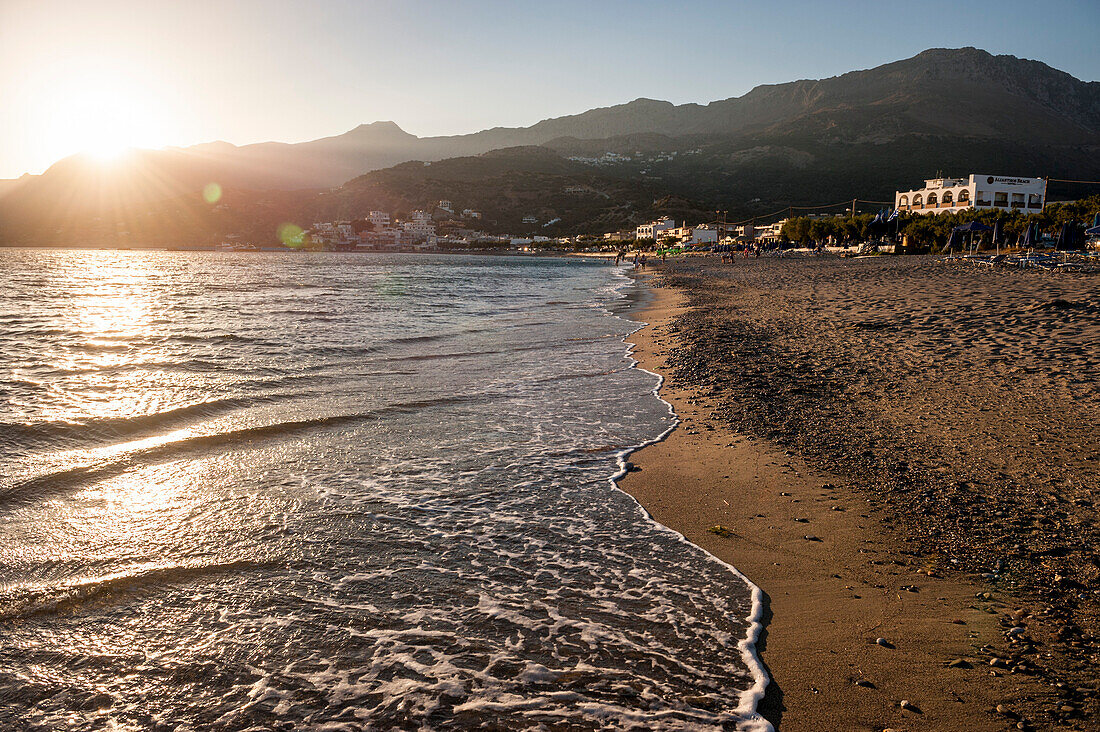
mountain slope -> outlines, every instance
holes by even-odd
[[[1100,82],[1084,82],[1039,62],[968,49],[931,49],[906,60],[826,79],[756,87],[743,96],[704,104],[679,105],[646,99],[540,122],[528,128],[496,128],[468,135],[422,138],[405,133],[394,122],[376,122],[333,137],[295,144],[269,142],[237,147],[222,142],[163,152],[164,164],[174,174],[181,155],[195,177],[229,186],[284,189],[332,187],[360,174],[411,160],[434,160],[480,154],[494,149],[545,144],[558,138],[599,139],[651,133],[675,137],[688,135],[805,134],[824,140],[884,142],[912,133],[994,138],[1041,144],[1046,142],[1095,144],[1100,137]]]
[[[1083,82],[1041,63],[967,49],[931,49],[908,59],[823,80],[759,86],[743,96],[700,105],[678,105],[646,99],[549,120],[524,128],[496,128],[463,136],[416,138],[389,121],[363,125],[344,134],[299,144],[265,143],[237,147],[224,142],[157,151],[138,151],[122,164],[106,168],[79,156],[60,161],[43,175],[0,185],[0,241],[54,241],[58,236],[57,218],[71,222],[63,231],[79,232],[81,222],[92,222],[104,232],[157,230],[161,238],[190,231],[216,237],[251,217],[267,226],[272,215],[260,202],[278,201],[298,218],[339,210],[343,217],[365,215],[357,206],[423,206],[443,197],[494,213],[500,227],[508,226],[528,203],[514,192],[524,187],[556,201],[544,209],[561,217],[570,229],[627,223],[650,212],[650,202],[672,196],[683,211],[718,208],[753,213],[765,207],[830,203],[848,196],[888,200],[895,186],[911,185],[936,172],[961,175],[970,172],[1100,179],[1100,82]],[[211,224],[202,204],[195,210],[181,201],[201,202],[200,190],[212,181],[220,184],[238,212]],[[614,216],[580,199],[559,198],[561,188],[591,183],[613,192]],[[437,161],[482,155],[498,149],[507,154],[442,166],[400,165],[412,160]],[[177,211],[177,226],[148,227],[148,211]],[[321,193],[372,170],[381,173],[332,192]],[[530,150],[533,145],[552,150],[556,163]],[[490,177],[489,170],[506,163],[508,171]],[[513,202],[496,206],[489,192]]]

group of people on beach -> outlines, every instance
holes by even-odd
[[[647,255],[644,253],[634,252],[632,259],[632,265],[635,270],[645,270],[647,267]],[[615,261],[615,265],[618,265],[627,258],[626,253],[620,250],[616,252]],[[665,255],[662,251],[661,256],[661,262],[665,261]]]
[[[761,246],[757,244],[758,245],[748,246],[741,250],[742,256],[743,258],[747,258],[751,255],[755,258],[759,258],[761,253]],[[721,255],[721,262],[733,264],[735,260],[735,251],[723,251]]]

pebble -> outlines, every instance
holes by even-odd
[[[951,668],[970,668],[972,667],[970,663],[963,659],[958,658],[950,661],[947,666]]]
[[[808,541],[812,541],[821,542],[822,540],[818,537],[817,536],[812,534],[807,534],[809,535],[804,535],[804,539]]]
[[[887,639],[880,637],[875,640],[875,644],[884,647],[891,648],[895,647]]]
[[[916,705],[911,702],[907,700],[902,700],[899,705],[901,709],[918,713],[920,713],[920,709]]]
[[[865,679],[861,679],[853,682],[858,686],[865,688],[876,688],[875,684]]]
[[[1026,632],[1026,628],[1019,626],[1015,626],[1008,631],[1007,634],[1014,637],[1024,634]]]
[[[1008,668],[1008,664],[1005,660],[1000,658],[995,657],[990,659],[989,664],[990,666],[998,668]]]
[[[794,521],[800,523],[809,523],[809,520],[805,518],[795,518]]]
[[[996,711],[1001,714],[1007,716],[1011,717],[1015,717],[1018,715],[1016,713],[1006,706],[1002,704],[998,704],[996,707]]]

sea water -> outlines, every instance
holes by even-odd
[[[676,417],[656,395],[657,377],[634,366],[624,339],[640,325],[623,315],[634,285],[617,267],[567,259],[473,256],[26,250],[0,249],[0,726],[24,729],[429,729],[766,728],[753,712],[764,677],[752,650],[758,602],[745,578],[655,522],[612,482],[629,451],[668,432]]]

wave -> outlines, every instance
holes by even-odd
[[[757,651],[757,643],[763,629],[764,601],[763,591],[735,567],[689,541],[683,534],[659,522],[633,495],[619,487],[618,483],[627,473],[627,458],[635,452],[664,440],[679,426],[680,422],[672,404],[660,396],[660,390],[664,382],[664,377],[641,367],[633,355],[635,344],[628,341],[629,337],[649,324],[643,321],[617,316],[636,324],[636,328],[622,339],[627,348],[627,356],[632,362],[631,367],[652,375],[655,379],[652,395],[665,404],[673,422],[666,430],[653,439],[623,450],[616,455],[618,469],[609,479],[612,486],[630,498],[649,521],[661,530],[674,536],[677,541],[693,546],[709,560],[725,567],[751,591],[751,610],[744,619],[748,627],[747,634],[737,643],[743,660],[748,668],[753,679],[753,685],[742,693],[740,704],[737,712],[746,722],[745,729],[763,732],[774,732],[773,726],[756,711],[771,680]]]
[[[184,564],[143,564],[120,572],[94,577],[77,579],[44,586],[18,586],[0,591],[0,622],[45,614],[72,613],[85,603],[104,597],[114,597],[121,593],[130,592],[143,586],[183,582],[214,574],[252,570],[274,565],[269,562],[242,559],[227,562],[207,564],[196,563]]]
[[[268,441],[294,437],[313,431],[356,425],[379,420],[394,414],[407,414],[434,407],[477,401],[487,397],[483,393],[403,402],[363,412],[281,422],[207,434],[185,434],[176,439],[142,447],[144,440],[138,441],[134,448],[98,462],[46,473],[16,482],[0,492],[0,502],[37,499],[47,495],[70,490],[119,475],[146,465],[163,462],[198,453],[207,454],[216,450],[222,452],[234,449],[253,449]]]
[[[8,448],[25,449],[46,445],[53,446],[59,443],[68,448],[106,443],[125,438],[133,438],[213,417],[229,412],[261,404],[273,403],[281,399],[276,396],[256,396],[227,398],[193,404],[166,411],[131,417],[117,417],[79,422],[67,422],[51,421],[26,424],[14,423],[0,423],[0,430],[5,436],[5,443]]]

